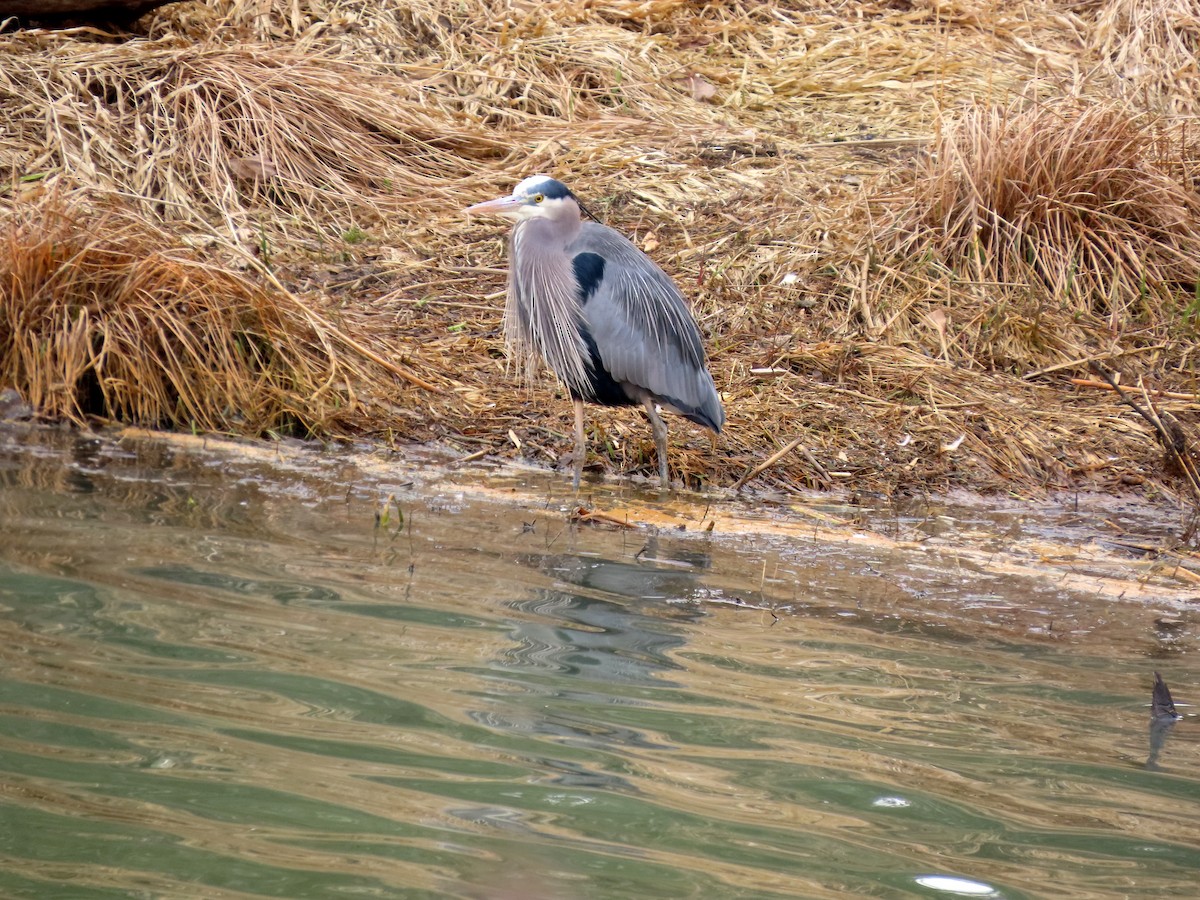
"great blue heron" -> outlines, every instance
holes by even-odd
[[[662,485],[668,486],[667,428],[655,407],[663,407],[719,434],[726,418],[708,368],[700,332],[680,291],[670,278],[635,245],[611,227],[582,219],[579,201],[563,183],[540,174],[522,180],[510,196],[475,204],[467,212],[500,214],[516,220],[510,240],[510,261],[504,331],[507,345],[529,371],[539,354],[562,381],[575,404],[575,488],[579,486],[586,451],[583,412],[584,401],[613,406],[643,404],[655,437]]]

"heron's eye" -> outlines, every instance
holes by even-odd
[[[533,199],[534,203],[538,204],[542,203],[544,199],[544,195],[539,193],[534,195],[532,199]]]

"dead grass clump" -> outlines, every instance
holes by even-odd
[[[422,108],[418,86],[379,74],[369,66],[280,46],[184,47],[165,42],[141,46],[136,53],[121,45],[59,44],[50,50],[24,46],[20,37],[10,37],[5,66],[0,68],[0,92],[9,111],[7,126],[0,134],[0,160],[21,174],[64,173],[98,187],[142,198],[153,217],[205,220],[224,217],[274,224],[303,223],[308,231],[344,230],[358,216],[446,197],[446,183],[470,172],[473,158],[496,156],[508,149],[467,122],[454,126]],[[251,212],[265,207],[277,213],[265,219]]]
[[[157,14],[152,29],[200,27],[209,30],[217,26],[221,33],[212,35],[216,40],[294,41],[330,44],[345,40],[353,44],[361,37],[361,47],[376,57],[395,50],[410,54],[419,48],[450,50],[447,44],[482,31],[508,32],[525,30],[531,22],[571,23],[599,19],[635,28],[664,26],[678,10],[692,5],[692,0],[459,0],[451,5],[441,0],[378,0],[370,4],[344,0],[307,0],[280,2],[257,0],[208,0],[201,17],[189,8],[163,10]]]
[[[1197,60],[1197,49],[1200,45],[1200,3],[1195,0],[1102,0],[1095,5],[1090,42],[1101,57],[1103,66],[1113,74],[1113,83],[1121,96],[1158,112],[1191,114],[1200,110],[1200,64]]]
[[[1047,354],[1076,352],[1105,332],[1111,340],[1136,332],[1159,341],[1171,335],[1183,321],[1178,309],[1200,282],[1200,194],[1177,179],[1181,146],[1155,124],[1112,105],[1064,103],[1038,105],[977,106],[944,124],[914,173],[886,195],[888,208],[870,240],[875,258],[895,261],[872,290],[895,290],[902,285],[911,305],[889,320],[894,329],[923,324],[927,332],[940,331],[941,353],[952,358],[963,350],[972,357],[1036,367],[1047,362]],[[944,314],[933,311],[921,299],[920,280],[929,285],[924,299],[945,302],[947,291],[955,296],[953,332],[947,341]],[[988,345],[1005,345],[999,354]]]
[[[599,4],[586,0],[540,0],[536,2],[498,2],[494,0],[463,0],[451,6],[431,0],[350,4],[340,0],[306,0],[300,3],[255,3],[244,0],[216,0],[210,13],[220,24],[190,22],[190,10],[165,14],[153,30],[168,35],[172,24],[202,33],[211,44],[239,42],[290,43],[299,53],[352,60],[404,85],[420,85],[420,93],[409,98],[423,109],[495,128],[545,124],[547,120],[577,121],[605,111],[636,112],[650,117],[686,93],[683,74],[671,52],[672,36],[661,33],[668,18],[686,4],[686,0],[609,0]]]
[[[336,359],[325,338],[299,309],[240,275],[199,261],[188,251],[172,248],[172,238],[129,210],[110,203],[98,208],[47,194],[41,199],[16,203],[0,223],[0,384],[14,386],[41,415],[81,422],[92,416],[146,425],[254,434],[329,432],[352,411],[355,399],[347,379],[360,376]]]

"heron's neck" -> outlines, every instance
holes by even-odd
[[[519,221],[514,231],[519,233],[522,244],[529,246],[535,246],[550,250],[562,250],[576,238],[581,228],[580,218],[576,216],[564,216],[554,220],[538,217]]]

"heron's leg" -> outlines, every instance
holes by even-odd
[[[651,425],[656,444],[659,463],[659,469],[661,485],[664,489],[669,487],[669,481],[667,455],[667,427],[655,408],[655,403],[652,398],[646,397],[643,402]]]
[[[575,430],[574,473],[573,486],[576,491],[580,487],[582,471],[586,457],[586,446],[584,428],[584,405],[582,400],[574,399]]]

